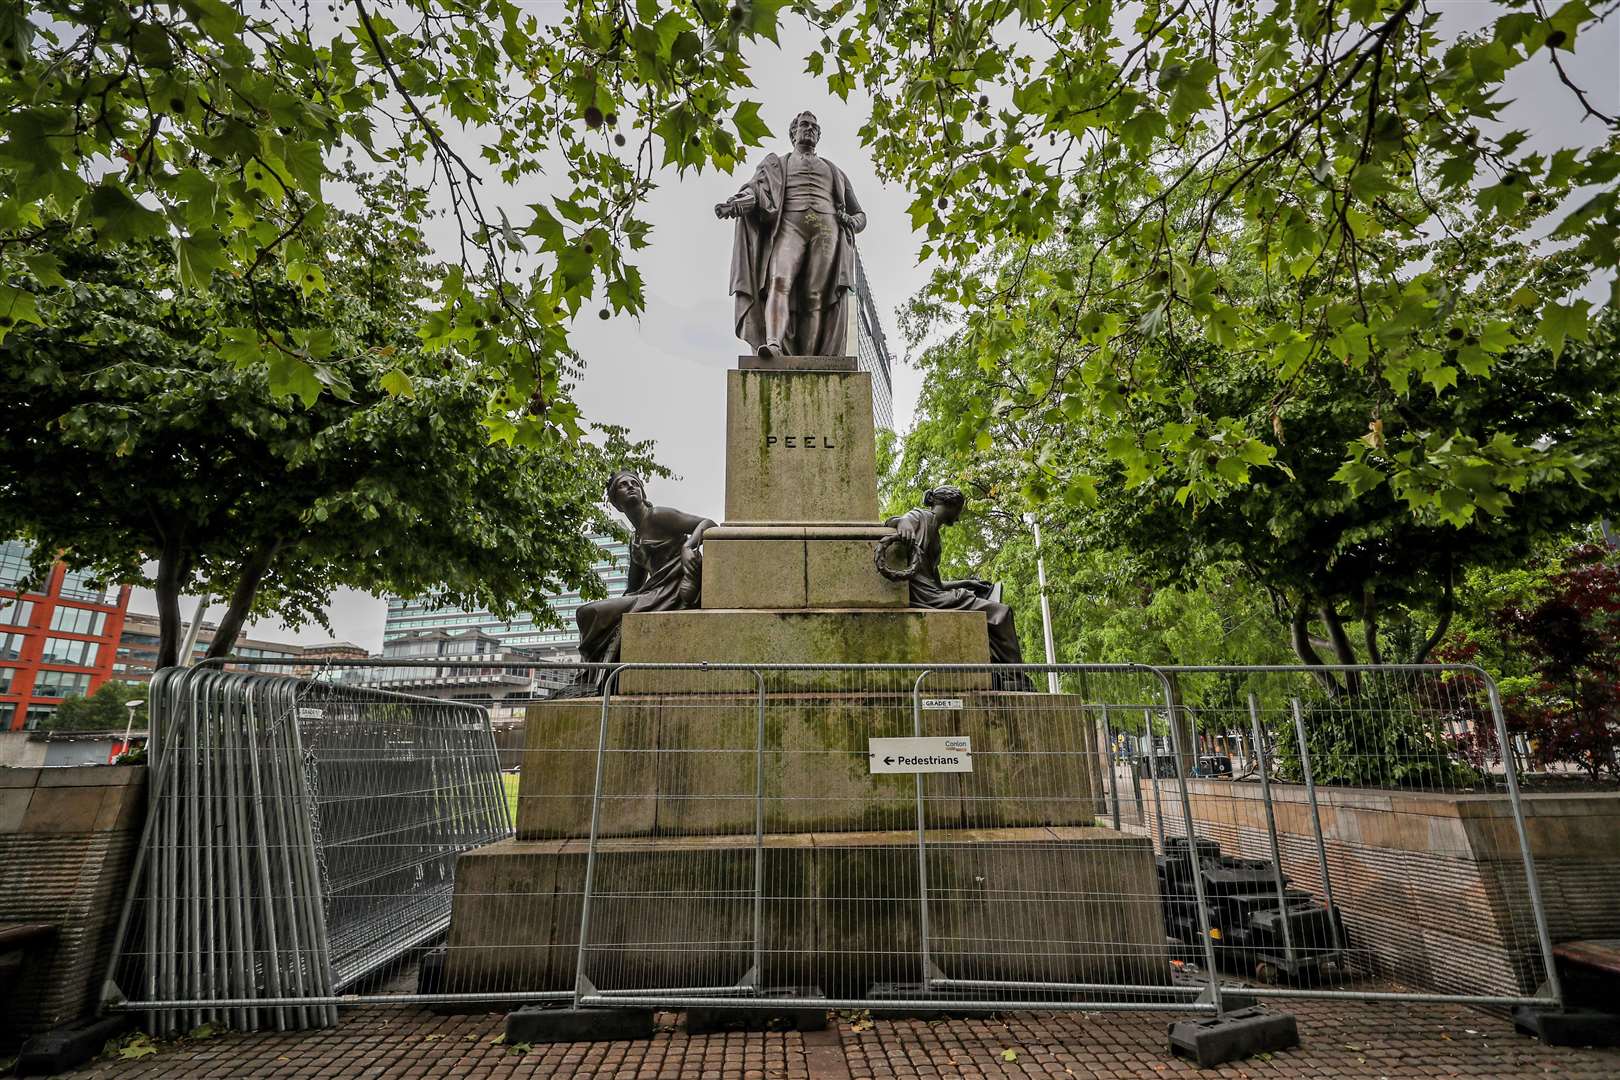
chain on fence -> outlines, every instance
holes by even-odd
[[[1220,1010],[1222,983],[1259,982],[1259,995],[1401,994],[1513,1004],[1535,991],[1549,951],[1511,766],[1470,754],[1472,732],[1501,722],[1490,683],[1476,668],[1260,669],[1080,665],[1055,668],[733,665],[627,665],[610,671],[474,662],[454,670],[441,658],[338,665],[313,680],[204,670],[162,672],[154,683],[153,808],[112,981],[162,1031],[218,1018],[238,1026],[320,1026],[346,1001],[574,1002],[584,1006],[797,1003],[803,1006]],[[493,684],[524,691],[504,700],[439,700],[378,687],[433,688],[463,698]]]

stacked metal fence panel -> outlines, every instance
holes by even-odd
[[[111,972],[110,996],[165,1006],[148,1014],[149,1029],[166,1034],[217,1021],[239,1029],[316,1027],[335,1022],[334,995],[442,932],[449,918],[454,858],[458,852],[510,835],[511,824],[486,713],[476,706],[290,678],[204,668],[162,670],[152,681],[149,813]]]

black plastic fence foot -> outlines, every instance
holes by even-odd
[[[651,1038],[655,1029],[652,1009],[623,1008],[551,1009],[538,1006],[529,1006],[508,1013],[505,1029],[506,1045],[625,1040]]]
[[[1169,1025],[1169,1049],[1174,1054],[1188,1058],[1201,1068],[1213,1066],[1250,1057],[1256,1054],[1296,1047],[1299,1041],[1295,1017],[1288,1013],[1274,1013],[1255,1007],[1226,1013],[1217,1017],[1201,1017],[1178,1020]]]
[[[91,1059],[101,1052],[108,1040],[118,1036],[131,1026],[131,1017],[115,1014],[54,1029],[28,1039],[22,1046],[13,1068],[17,1076],[50,1075],[69,1070]]]
[[[1620,1047],[1620,1015],[1588,1009],[1567,1007],[1559,1008],[1529,1005],[1516,1007],[1513,1013],[1515,1028],[1521,1033],[1538,1037],[1545,1045],[1580,1047]]]

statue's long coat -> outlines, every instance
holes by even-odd
[[[768,154],[742,191],[754,193],[755,209],[737,216],[729,288],[735,299],[736,334],[757,350],[765,341],[764,306],[769,280],[769,262],[780,226],[785,195],[786,161],[775,153]],[[837,308],[844,295],[856,289],[854,233],[864,228],[867,219],[842,170],[830,162],[834,179],[833,204],[853,218],[853,228],[840,223],[838,249],[832,265],[831,280],[823,284],[822,295],[827,308]],[[845,341],[845,320],[841,318],[824,319],[819,343],[792,342],[795,333],[791,326],[785,348],[797,355],[843,355],[852,344]],[[796,288],[794,299],[795,312],[800,291]]]

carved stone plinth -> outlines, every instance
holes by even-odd
[[[842,664],[989,664],[988,642],[983,613],[916,609],[702,610],[638,613],[624,617],[621,655],[627,664],[755,663],[813,665]],[[655,693],[752,688],[754,677],[741,672],[724,677],[717,673],[629,670],[620,677],[620,688],[627,693]],[[846,673],[808,670],[775,674],[779,689],[851,689]],[[989,668],[981,672],[952,674],[953,686],[990,688]]]
[[[890,532],[882,526],[718,526],[705,536],[702,607],[715,609],[902,608],[909,606],[909,585],[884,578],[874,567],[874,545]]]
[[[871,376],[863,372],[749,370],[727,372],[727,440],[725,525],[776,523],[878,524]]]

